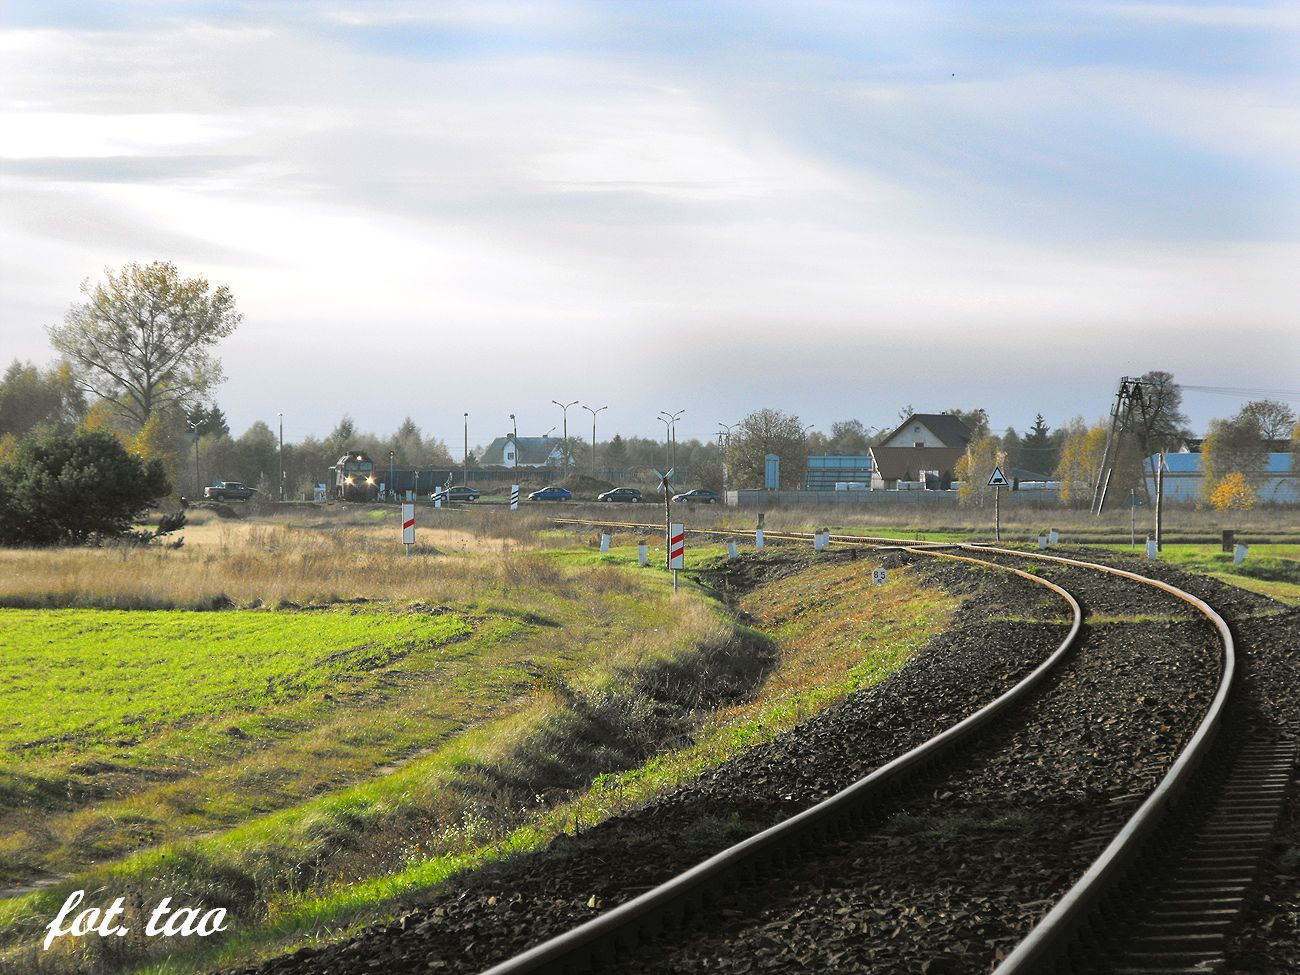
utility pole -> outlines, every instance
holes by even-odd
[[[1134,416],[1135,411],[1141,414],[1141,422],[1136,427],[1144,460],[1150,448],[1146,438],[1146,431],[1149,423],[1147,398],[1143,389],[1151,383],[1125,376],[1121,379],[1111,411],[1111,422],[1093,495],[1092,508],[1095,515],[1101,516],[1124,434],[1134,432],[1135,427]],[[1141,480],[1145,496],[1150,502],[1150,491],[1144,475]]]
[[[468,487],[468,412],[464,412],[464,435],[463,474],[463,483]]]
[[[390,497],[395,496],[394,471],[394,461],[395,451],[391,449],[389,450],[390,460],[390,472],[387,486]]]
[[[669,486],[670,480],[674,472],[670,467],[665,473],[656,472],[660,479],[660,485],[664,498],[664,508],[665,568],[671,568],[671,490]]]
[[[1163,533],[1163,483],[1166,466],[1164,451],[1160,455],[1155,477],[1155,489],[1156,493],[1155,506],[1156,525],[1155,534],[1157,552],[1162,551]]]
[[[202,498],[199,469],[199,445],[200,431],[204,421],[197,416],[199,407],[195,406],[190,412],[190,416],[187,420],[187,424],[193,433],[194,437],[195,471],[195,496],[197,501]]]
[[[283,412],[277,413],[279,420],[279,500],[282,504],[285,500],[285,481],[283,447]]]

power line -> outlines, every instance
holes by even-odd
[[[1300,397],[1300,391],[1235,387],[1224,387],[1196,385],[1179,383],[1175,385],[1182,389],[1228,395],[1267,395],[1289,397]]]

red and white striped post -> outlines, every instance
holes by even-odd
[[[415,541],[415,505],[411,503],[402,503],[402,540],[406,548],[406,556],[410,555],[411,547]]]
[[[669,566],[673,571],[673,584],[675,594],[678,589],[678,571],[684,568],[684,525],[679,523],[673,523],[670,528],[669,537],[669,547],[668,552]]]

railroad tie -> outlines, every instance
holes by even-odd
[[[1243,745],[1220,792],[1193,833],[1185,849],[1169,862],[1165,880],[1151,898],[1153,905],[1122,941],[1102,970],[1117,975],[1162,975],[1216,972],[1226,963],[1227,943],[1244,910],[1283,807],[1297,757],[1298,743],[1294,740],[1254,741]]]

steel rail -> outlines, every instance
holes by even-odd
[[[1157,833],[1209,751],[1222,725],[1236,670],[1235,649],[1230,629],[1221,616],[1203,600],[1167,583],[1113,567],[1068,558],[976,545],[961,545],[962,549],[1024,557],[1094,569],[1154,586],[1192,605],[1214,624],[1222,643],[1222,661],[1219,685],[1216,694],[1191,739],[1156,788],[1082,876],[1003,961],[994,970],[993,975],[1038,975],[1058,965],[1066,965],[1070,952],[1079,942],[1080,934],[1093,924],[1106,902]]]
[[[754,869],[762,857],[774,857],[796,849],[810,836],[830,833],[861,814],[865,808],[902,786],[911,775],[917,774],[1035,691],[1074,646],[1082,627],[1082,610],[1076,599],[1061,586],[1024,571],[972,557],[914,548],[908,551],[1000,569],[1057,592],[1071,607],[1072,623],[1065,638],[1051,655],[1009,690],[953,726],[889,762],[829,798],[726,849],[660,885],[590,921],[487,969],[482,975],[518,975],[541,971],[562,971],[568,966],[578,967],[622,942],[635,942],[640,927],[656,929],[664,917],[691,904],[702,902],[707,893],[717,889],[737,872]]]
[[[1090,927],[1151,842],[1208,755],[1222,727],[1236,671],[1235,646],[1227,622],[1204,601],[1171,584],[1122,569],[1077,559],[968,543],[951,543],[945,547],[1071,565],[1129,579],[1161,590],[1191,605],[1214,625],[1222,645],[1220,679],[1214,697],[1188,743],[1157,786],[1087,870],[995,970],[992,975],[1031,975],[1059,969],[1069,970],[1067,958]],[[898,545],[898,540],[836,534],[830,539],[839,542],[888,542]],[[941,555],[936,549],[898,546],[919,554]],[[809,540],[808,533],[786,533],[788,537]],[[722,534],[716,530],[695,529],[701,533]],[[773,532],[766,537],[780,538]]]

